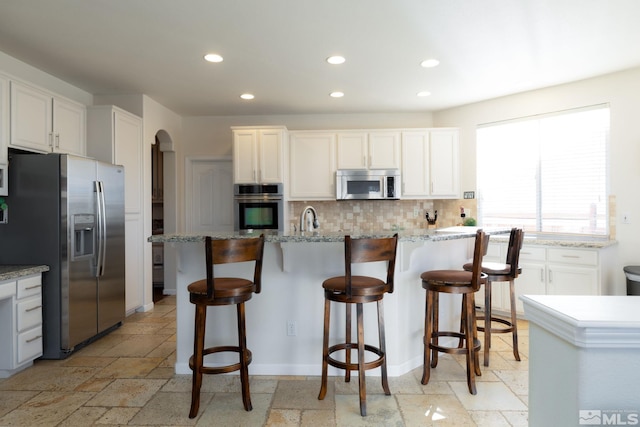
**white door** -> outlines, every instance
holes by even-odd
[[[190,168],[189,174],[190,180],[187,190],[189,212],[186,214],[190,221],[187,225],[188,231],[192,233],[219,231],[233,231],[233,168],[231,160],[222,160],[194,159],[189,162]]]

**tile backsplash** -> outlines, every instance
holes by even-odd
[[[310,205],[314,207],[318,214],[320,225],[320,230],[331,232],[343,231],[350,232],[401,229],[428,229],[428,224],[424,215],[428,212],[431,218],[438,210],[438,217],[435,227],[441,228],[461,224],[460,207],[464,207],[467,217],[473,216],[476,205],[475,200],[453,200],[406,200],[384,201],[324,201],[302,202],[289,202],[289,231],[293,231],[294,227],[299,227],[300,214],[304,207]]]

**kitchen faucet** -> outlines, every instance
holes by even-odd
[[[308,231],[312,231],[314,229],[319,227],[319,222],[317,218],[317,213],[315,209],[311,206],[307,206],[301,211],[300,222],[300,232]],[[313,216],[312,220],[308,220],[308,215],[310,212]]]

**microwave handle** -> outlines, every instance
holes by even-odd
[[[382,184],[383,184],[382,192],[382,196],[383,198],[387,198],[388,196],[388,178],[387,176],[383,176]]]

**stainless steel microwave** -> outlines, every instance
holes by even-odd
[[[388,170],[338,170],[336,173],[336,200],[396,200],[400,198],[400,171],[396,169]]]

